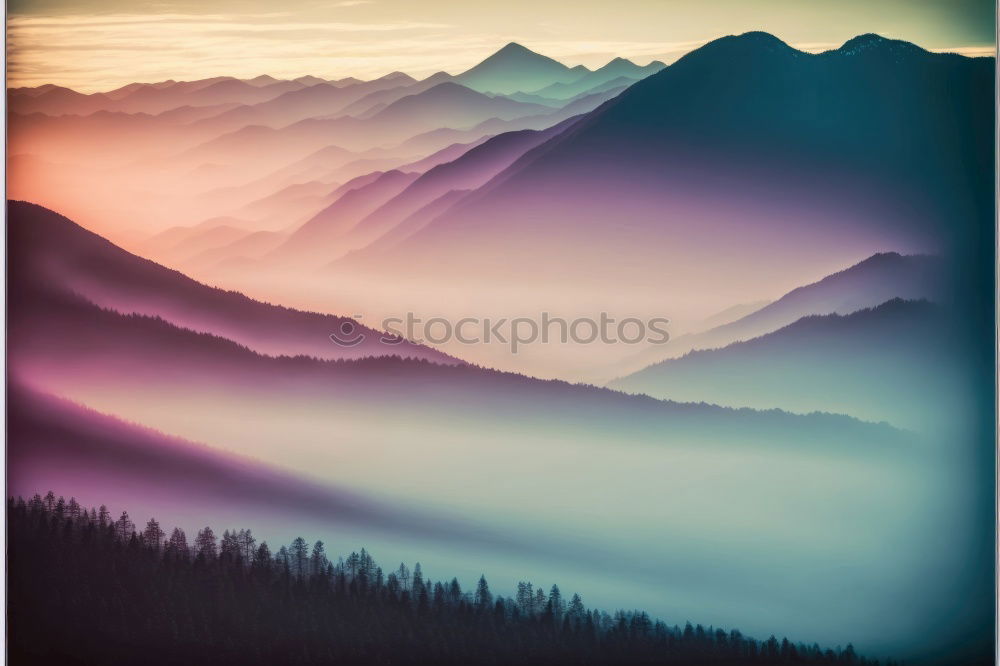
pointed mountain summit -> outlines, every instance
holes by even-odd
[[[649,288],[645,309],[652,313],[664,302],[684,303],[683,282],[711,285],[712,307],[758,299],[775,288],[764,276],[777,260],[787,272],[808,276],[821,261],[832,267],[884,246],[921,249],[958,248],[979,263],[980,233],[993,227],[993,59],[930,53],[900,60],[833,51],[822,54],[804,53],[763,32],[718,39],[630,86],[561,135],[529,151],[491,181],[379,258],[378,269],[388,271],[404,257],[408,272],[424,271],[446,282],[475,269],[485,282],[487,266],[509,266],[509,256],[521,256],[520,278],[543,280],[558,275],[596,284]],[[741,263],[741,280],[724,282],[704,267],[724,254]],[[947,142],[939,139],[942,125],[955,130]],[[625,236],[615,220],[628,220]],[[622,262],[609,262],[609,247]]]
[[[570,68],[555,60],[534,52],[519,44],[511,42],[478,64],[456,77],[458,82],[480,92],[490,92],[504,94],[534,90],[556,83],[568,83],[589,73],[585,68]]]

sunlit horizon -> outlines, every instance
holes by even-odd
[[[599,67],[618,56],[644,65],[656,59],[668,63],[718,37],[755,30],[770,32],[798,49],[815,52],[836,48],[852,37],[869,32],[913,42],[931,51],[949,51],[974,56],[993,55],[995,48],[992,21],[976,21],[977,15],[991,16],[993,3],[967,2],[970,11],[956,12],[952,3],[881,3],[877,8],[854,2],[795,5],[779,0],[755,4],[754,11],[727,0],[693,7],[678,3],[626,2],[634,19],[626,26],[616,24],[614,13],[626,10],[585,3],[577,8],[554,3],[539,8],[524,2],[503,7],[461,7],[447,2],[407,3],[355,0],[326,4],[302,1],[284,4],[281,12],[260,2],[204,7],[183,0],[158,4],[151,10],[108,0],[69,0],[49,3],[11,3],[8,21],[8,88],[53,84],[88,93],[112,90],[128,83],[191,80],[223,76],[249,79],[263,74],[285,79],[309,75],[330,79],[352,76],[369,80],[399,70],[420,79],[442,70],[454,74],[469,68],[512,40],[571,66]]]

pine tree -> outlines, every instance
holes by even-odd
[[[253,537],[250,529],[241,529],[237,536],[237,541],[239,550],[241,557],[247,565],[253,562],[257,552],[256,545],[256,539]]]
[[[174,528],[167,544],[166,549],[173,557],[188,559],[190,555],[189,548],[185,533],[179,528]]]
[[[209,560],[215,559],[218,553],[217,548],[217,540],[212,528],[207,526],[199,531],[195,539],[194,546],[194,551],[195,557],[200,557]]]
[[[127,512],[123,511],[121,516],[115,523],[115,534],[122,542],[127,542],[134,533],[135,529],[135,525],[130,519]]]
[[[292,543],[289,552],[291,563],[292,572],[298,579],[303,577],[307,574],[308,550],[306,542],[302,537],[297,537]]]
[[[536,591],[534,600],[532,606],[532,612],[535,614],[539,614],[543,612],[547,604],[547,599],[543,590],[540,586]]]
[[[570,602],[567,613],[568,617],[575,628],[580,626],[583,621],[586,614],[586,609],[579,594],[574,594]]]
[[[550,590],[548,600],[548,604],[550,605],[553,617],[556,623],[561,623],[565,610],[565,603],[562,598],[558,585],[553,584]]]
[[[81,514],[81,508],[75,497],[71,497],[67,505],[66,512],[67,517],[74,520],[80,518]]]
[[[529,617],[534,615],[534,596],[532,583],[523,581],[518,583],[516,597],[516,603],[522,615]]]
[[[230,561],[239,561],[241,558],[241,550],[238,541],[236,531],[224,530],[220,548],[220,555]]]
[[[314,544],[310,558],[310,567],[312,576],[318,576],[322,575],[328,565],[328,561],[324,550],[324,546],[323,542],[318,540]]]
[[[492,595],[490,591],[484,574],[482,574],[478,582],[474,599],[476,606],[483,610],[488,609],[492,604]]]
[[[403,591],[410,591],[410,570],[406,567],[405,563],[400,563],[399,567],[397,570],[396,575]]]
[[[147,547],[151,547],[157,551],[161,549],[162,544],[165,533],[160,527],[159,523],[152,517],[147,523],[146,527],[143,533],[143,541]]]
[[[254,556],[253,563],[256,568],[266,571],[270,570],[272,564],[271,553],[266,541],[263,541],[257,549]]]

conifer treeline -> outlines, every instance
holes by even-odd
[[[654,663],[677,664],[878,664],[857,656],[851,646],[833,650],[771,638],[761,641],[702,625],[669,626],[641,611],[618,611],[614,615],[586,608],[577,594],[566,600],[556,584],[547,592],[522,581],[513,597],[493,596],[484,576],[473,591],[463,591],[457,579],[434,582],[424,578],[419,564],[385,573],[364,549],[332,563],[321,540],[310,546],[301,537],[272,553],[266,542],[257,543],[250,530],[224,531],[220,540],[208,526],[189,543],[184,531],[174,528],[169,535],[152,519],[139,531],[126,512],[114,520],[105,507],[88,510],[50,494],[8,501],[9,652],[12,663],[109,664],[239,663],[244,664],[350,664],[449,663],[453,664]]]

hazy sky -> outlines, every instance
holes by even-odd
[[[503,2],[440,0],[192,0],[11,0],[8,5],[9,86],[56,83],[88,91],[108,89],[133,81],[186,80],[218,75],[250,77],[265,73],[281,77],[309,74],[332,78],[351,75],[370,78],[398,69],[419,76],[444,69],[453,73],[470,66],[510,40],[569,63],[597,66],[618,55],[644,63],[655,58],[668,62],[716,36],[764,29],[801,48],[819,50],[835,47],[857,34],[869,32],[906,39],[931,49],[986,55],[995,47],[993,0],[616,0],[507,0]]]

